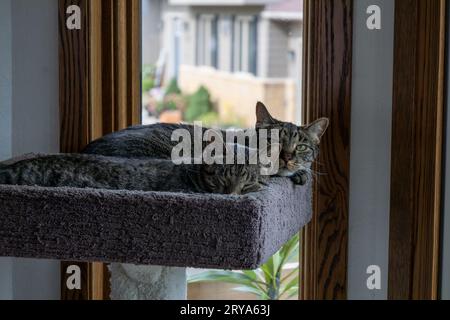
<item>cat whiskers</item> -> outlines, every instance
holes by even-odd
[[[309,168],[302,168],[301,170],[307,173],[309,177],[312,177],[317,179],[319,176],[323,176],[328,174],[326,173],[319,172]]]

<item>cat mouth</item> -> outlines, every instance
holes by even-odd
[[[280,171],[282,170],[286,170],[291,172],[295,172],[298,171],[304,167],[294,161],[289,161],[287,162],[281,159],[280,158],[279,165]]]
[[[278,174],[279,176],[288,177],[301,170],[303,170],[306,168],[303,165],[292,161],[287,162],[281,159],[280,160],[280,164]]]

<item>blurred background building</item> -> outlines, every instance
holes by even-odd
[[[257,101],[262,101],[267,105],[274,116],[282,120],[301,123],[301,93],[302,13],[303,1],[299,0],[143,0],[143,54],[144,76],[151,79],[144,79],[144,105],[155,121],[176,122],[181,121],[204,120],[208,125],[237,126],[253,126],[255,122],[255,105]],[[203,101],[208,98],[211,106],[196,107],[202,110],[186,111],[195,107],[189,98],[197,93],[194,102]],[[187,111],[190,115],[185,117]]]

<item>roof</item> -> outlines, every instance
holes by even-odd
[[[278,20],[303,20],[303,0],[282,0],[267,5],[263,13],[263,16],[269,19]]]
[[[303,0],[281,0],[268,5],[267,5],[265,10],[271,12],[287,12],[291,13],[298,12],[303,12]]]

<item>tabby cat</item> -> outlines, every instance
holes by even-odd
[[[0,184],[57,187],[69,187],[154,191],[192,192],[205,193],[242,194],[258,191],[260,187],[260,170],[258,165],[223,165],[189,164],[175,165],[171,160],[157,159],[132,159],[116,158],[92,155],[74,154],[61,154],[44,156],[24,160],[8,165],[0,165]]]
[[[290,123],[277,120],[272,117],[263,103],[258,102],[256,109],[257,120],[256,127],[256,132],[261,129],[278,129],[280,133],[279,138],[281,149],[278,175],[290,177],[294,183],[304,185],[312,172],[311,165],[318,153],[320,140],[327,128],[329,123],[328,119],[322,118],[306,126],[300,127]],[[131,127],[105,136],[92,142],[84,149],[83,153],[109,156],[133,158],[153,158],[170,159],[172,149],[178,142],[171,141],[172,132],[177,129],[187,129],[193,136],[194,126],[186,124],[169,124],[160,123],[151,125]],[[225,130],[221,133],[225,138]],[[203,128],[204,132],[209,128]]]

